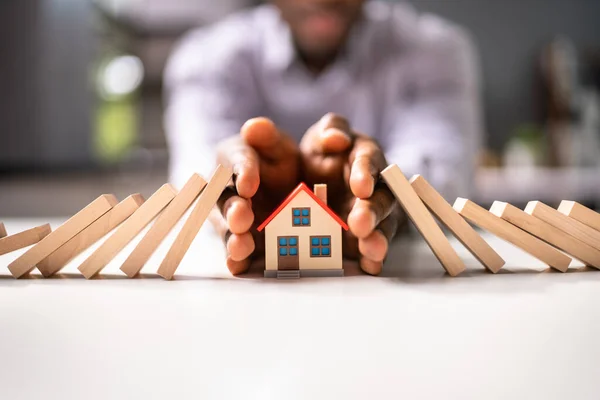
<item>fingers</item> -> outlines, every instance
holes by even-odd
[[[233,260],[229,255],[226,260],[226,264],[228,268],[232,275],[237,275],[241,274],[245,272],[250,268],[251,264],[251,259],[247,258],[241,261],[237,261]]]
[[[348,216],[348,225],[353,234],[359,239],[363,239],[372,233],[374,229],[398,207],[397,201],[387,186],[380,182],[376,188],[368,199],[356,199],[353,207]]]
[[[372,139],[362,135],[356,137],[354,146],[350,154],[349,161],[351,165],[350,170],[349,185],[354,195],[359,198],[364,199],[371,197],[380,173],[387,165],[383,152],[378,143]]]
[[[254,196],[260,184],[259,164],[259,157],[256,151],[238,136],[236,136],[225,141],[219,146],[218,153],[218,162],[227,167],[231,167],[234,173],[236,190],[243,197],[248,199]]]
[[[330,186],[330,190],[335,191],[345,189],[347,180],[343,177],[348,176],[348,152],[352,146],[353,136],[347,120],[334,114],[327,114],[307,131],[300,143],[300,148],[303,164],[305,181],[312,182],[326,183]]]
[[[361,255],[359,262],[361,268],[365,272],[372,275],[376,275],[380,274],[389,249],[389,243],[396,233],[398,228],[400,219],[395,211],[380,223],[377,229],[366,237],[358,240],[358,247]]]
[[[255,245],[253,237],[250,231],[242,234],[231,234],[228,239],[226,243],[227,251],[230,258],[234,261],[243,261],[251,256],[255,249]]]
[[[249,231],[254,221],[254,213],[252,209],[252,203],[250,199],[245,199],[237,195],[235,191],[232,187],[227,187],[221,195],[217,203],[217,206],[225,222],[227,229],[228,230],[235,234],[240,234]]]
[[[295,151],[295,145],[293,141],[289,136],[285,135],[279,131],[273,122],[266,118],[261,117],[248,120],[241,128],[241,136],[245,142],[255,150],[261,158],[273,162],[280,160]]]
[[[346,151],[352,146],[352,133],[348,121],[344,118],[338,115],[332,113],[328,113],[309,129],[303,139],[300,146],[303,151],[307,154],[319,155],[335,153],[341,153]]]
[[[278,192],[282,191],[285,192],[291,190],[297,183],[299,164],[299,150],[297,145],[291,137],[283,133],[277,128],[273,122],[265,118],[255,118],[246,122],[242,127],[240,137],[245,144],[254,150],[257,156],[257,174],[260,185],[264,186],[266,189]],[[256,189],[252,192],[256,195]],[[242,192],[239,193],[246,198]]]
[[[217,203],[217,207],[211,212],[210,218],[217,232],[223,239],[226,246],[227,254],[227,265],[232,274],[236,275],[245,272],[250,265],[250,259],[255,249],[255,243],[252,234],[249,232],[252,227],[254,220],[254,214],[251,207],[251,201],[238,196],[232,187],[229,187],[224,190]]]
[[[378,275],[381,271],[389,246],[389,241],[396,235],[402,213],[392,193],[383,183],[379,183],[375,188],[371,197],[367,199],[356,199],[353,207],[348,216],[348,223],[351,233],[358,238],[359,263],[364,272],[373,275]]]

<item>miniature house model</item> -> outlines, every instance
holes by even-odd
[[[348,231],[348,227],[327,205],[327,185],[316,185],[314,193],[302,182],[263,223],[258,227],[258,231],[265,229],[265,277],[294,278],[309,276],[315,277],[328,276],[343,276],[342,257],[342,228]]]

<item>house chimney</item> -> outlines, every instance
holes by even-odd
[[[315,183],[313,193],[325,204],[327,204],[327,185],[325,184],[316,184]]]

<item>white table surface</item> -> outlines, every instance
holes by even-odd
[[[469,266],[467,272],[456,278],[448,277],[419,238],[401,240],[394,245],[382,277],[360,275],[355,265],[349,264],[345,278],[318,278],[284,281],[262,279],[260,270],[234,279],[224,267],[222,247],[205,226],[171,283],[151,275],[174,236],[168,239],[149,262],[141,279],[127,280],[117,269],[136,241],[108,266],[102,279],[87,281],[75,272],[85,253],[71,262],[63,274],[48,280],[35,274],[29,279],[13,280],[5,266],[23,251],[0,257],[0,399],[470,399],[600,399],[600,271],[587,270],[577,263],[567,274],[550,272],[539,262],[508,244],[489,236],[485,236],[507,261],[506,269],[495,276],[488,273],[454,240],[453,244]],[[48,221],[30,220],[4,220],[10,234]],[[62,220],[51,221],[54,229]]]

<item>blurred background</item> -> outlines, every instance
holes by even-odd
[[[162,121],[162,73],[173,44],[190,28],[209,24],[238,9],[260,3],[253,0],[1,0],[0,9],[0,216],[9,217],[70,216],[101,193],[115,193],[120,199],[134,191],[148,196],[167,180],[168,155]],[[485,121],[484,144],[480,154],[473,199],[485,206],[498,199],[520,205],[530,200],[541,200],[555,206],[562,199],[576,200],[593,207],[600,206],[600,36],[600,0],[538,0],[514,1],[482,0],[411,0],[417,10],[436,13],[469,29],[479,49],[483,77]]]

